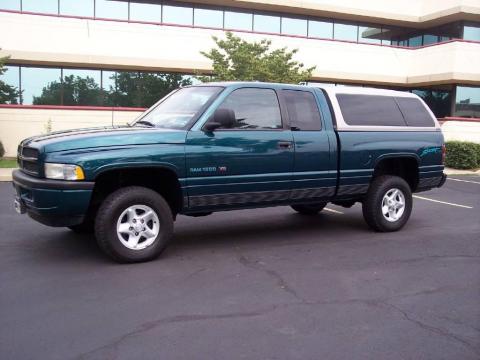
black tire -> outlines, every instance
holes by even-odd
[[[137,186],[130,186],[118,190],[109,195],[104,201],[97,212],[95,223],[95,233],[98,244],[105,254],[118,262],[142,262],[151,260],[159,256],[171,239],[173,234],[173,218],[171,210],[169,206],[162,196],[150,189]],[[117,223],[124,210],[135,205],[147,206],[152,209],[157,216],[159,221],[159,230],[158,234],[151,245],[143,249],[131,249],[127,247],[121,242],[117,233]]]
[[[295,205],[291,205],[292,209],[303,215],[316,215],[321,211],[323,210],[327,203],[325,202],[321,202],[323,203],[309,204]]]
[[[391,232],[400,230],[407,222],[411,214],[413,203],[411,189],[407,182],[398,176],[384,175],[374,179],[370,186],[362,205],[363,215],[365,220],[369,227],[378,232]],[[391,218],[391,221],[387,220],[386,215],[384,216],[382,209],[382,203],[385,195],[393,189],[399,189],[403,194],[405,202],[403,213],[398,219]]]

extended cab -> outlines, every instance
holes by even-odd
[[[15,206],[17,210],[46,225],[67,227],[78,232],[94,231],[100,247],[115,260],[126,262],[145,261],[158,256],[172,237],[174,220],[178,214],[200,216],[216,211],[283,205],[289,205],[300,214],[315,215],[329,202],[347,207],[361,201],[366,223],[376,231],[397,231],[406,224],[412,209],[412,193],[442,186],[446,178],[443,173],[445,149],[442,132],[433,114],[420,98],[411,93],[377,89],[338,87],[317,88],[282,84],[254,83],[212,83],[178,89],[162,99],[128,126],[85,129],[53,133],[24,140],[18,147],[19,170],[13,172],[13,183],[16,191]]]

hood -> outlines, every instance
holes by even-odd
[[[175,130],[146,127],[132,127],[124,126],[122,127],[103,127],[62,131],[52,133],[29,138],[22,141],[22,146],[27,146],[40,149],[47,153],[60,151],[114,146],[139,145],[154,144],[185,144],[186,131],[182,130]]]

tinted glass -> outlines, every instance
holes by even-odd
[[[115,19],[128,20],[128,2],[123,1],[103,0],[95,0],[95,17],[100,18],[108,18]]]
[[[22,67],[21,73],[22,77],[23,104],[48,105],[62,105],[61,96],[61,73],[60,69],[50,68]]]
[[[62,105],[89,106],[99,106],[103,104],[103,93],[100,86],[101,82],[101,74],[100,70],[86,70],[64,69],[63,74],[63,84]]]
[[[422,46],[422,36],[420,35],[412,37],[411,37],[408,42],[409,46],[411,47]]]
[[[380,28],[369,27],[363,26],[359,26],[359,42],[381,44],[382,35],[382,29]]]
[[[323,38],[328,39],[332,39],[333,37],[333,22],[311,21],[309,19],[308,26],[308,36],[311,37]]]
[[[386,96],[347,94],[337,94],[337,98],[346,124],[354,126],[407,126],[400,111],[393,97]]]
[[[283,34],[294,35],[303,36],[307,36],[307,20],[298,19],[292,18],[284,18],[286,17],[282,18],[282,25],[281,30]]]
[[[473,117],[480,118],[480,87],[456,86],[456,92],[455,107],[454,116]]]
[[[0,89],[0,104],[20,104],[19,91],[20,86],[19,81],[19,71],[20,71],[18,66],[5,66],[3,74],[0,75],[0,81],[6,85]]]
[[[264,15],[260,15],[256,14],[254,16],[254,31],[260,32],[275,33],[279,33],[280,31],[280,17]]]
[[[318,108],[314,95],[310,92],[300,91],[284,90],[282,93],[285,100],[290,121],[290,126],[299,130],[321,130],[321,120]]]
[[[234,111],[237,122],[236,129],[277,129],[282,128],[282,123],[278,100],[275,92],[270,89],[259,89],[245,88],[236,90],[230,94],[220,107],[230,109]]]
[[[412,92],[419,96],[426,103],[437,118],[443,118],[451,115],[451,92],[446,90],[415,89]]]
[[[200,9],[196,8],[194,11],[194,23],[196,26],[200,26],[216,28],[223,28],[223,11],[217,10],[204,9]]]
[[[216,96],[222,89],[221,87],[206,86],[208,87],[189,87],[180,89],[168,97],[143,117],[138,120],[149,122],[160,128],[182,129],[202,110],[209,100]]]
[[[480,41],[480,25],[478,26],[464,26],[463,38],[466,40],[479,41]]]
[[[94,0],[81,0],[83,1],[75,0],[60,0],[60,14],[65,15],[77,16],[88,17],[94,17]]]
[[[253,21],[253,16],[251,13],[247,13],[235,12],[225,11],[225,23],[224,25],[225,29],[234,29],[239,30],[252,31]]]
[[[0,0],[0,9],[13,10],[21,11],[20,3],[20,0]]]
[[[169,6],[163,5],[163,23],[173,24],[188,25],[193,25],[193,8],[187,7],[173,6]]]
[[[160,23],[162,18],[161,13],[161,5],[159,4],[144,3],[130,2],[130,20]]]
[[[356,25],[340,23],[335,23],[334,26],[334,39],[342,40],[355,41],[356,43],[357,39],[358,26]]]
[[[58,14],[58,0],[22,0],[22,10],[24,11],[41,13]]]
[[[439,36],[429,34],[425,34],[424,36],[423,34],[423,45],[427,45],[437,43],[439,42],[438,37]]]
[[[401,110],[405,120],[408,126],[429,127],[435,126],[435,124],[429,113],[423,105],[418,99],[413,98],[397,97],[396,100]]]

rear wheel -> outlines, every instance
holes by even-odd
[[[383,232],[390,232],[399,230],[405,225],[409,218],[412,210],[413,203],[411,190],[407,182],[403,179],[396,176],[384,175],[374,179],[370,186],[367,194],[362,206],[364,219],[370,227],[376,231]]]
[[[143,187],[131,186],[116,191],[108,196],[98,210],[95,223],[95,232],[99,246],[107,255],[119,262],[139,262],[146,261],[156,258],[166,247],[173,234],[173,218],[171,210],[167,203],[157,192]]]
[[[323,203],[309,204],[295,205],[291,205],[292,209],[303,215],[315,215],[322,211],[324,207],[325,207],[327,203],[325,202],[321,202]]]

